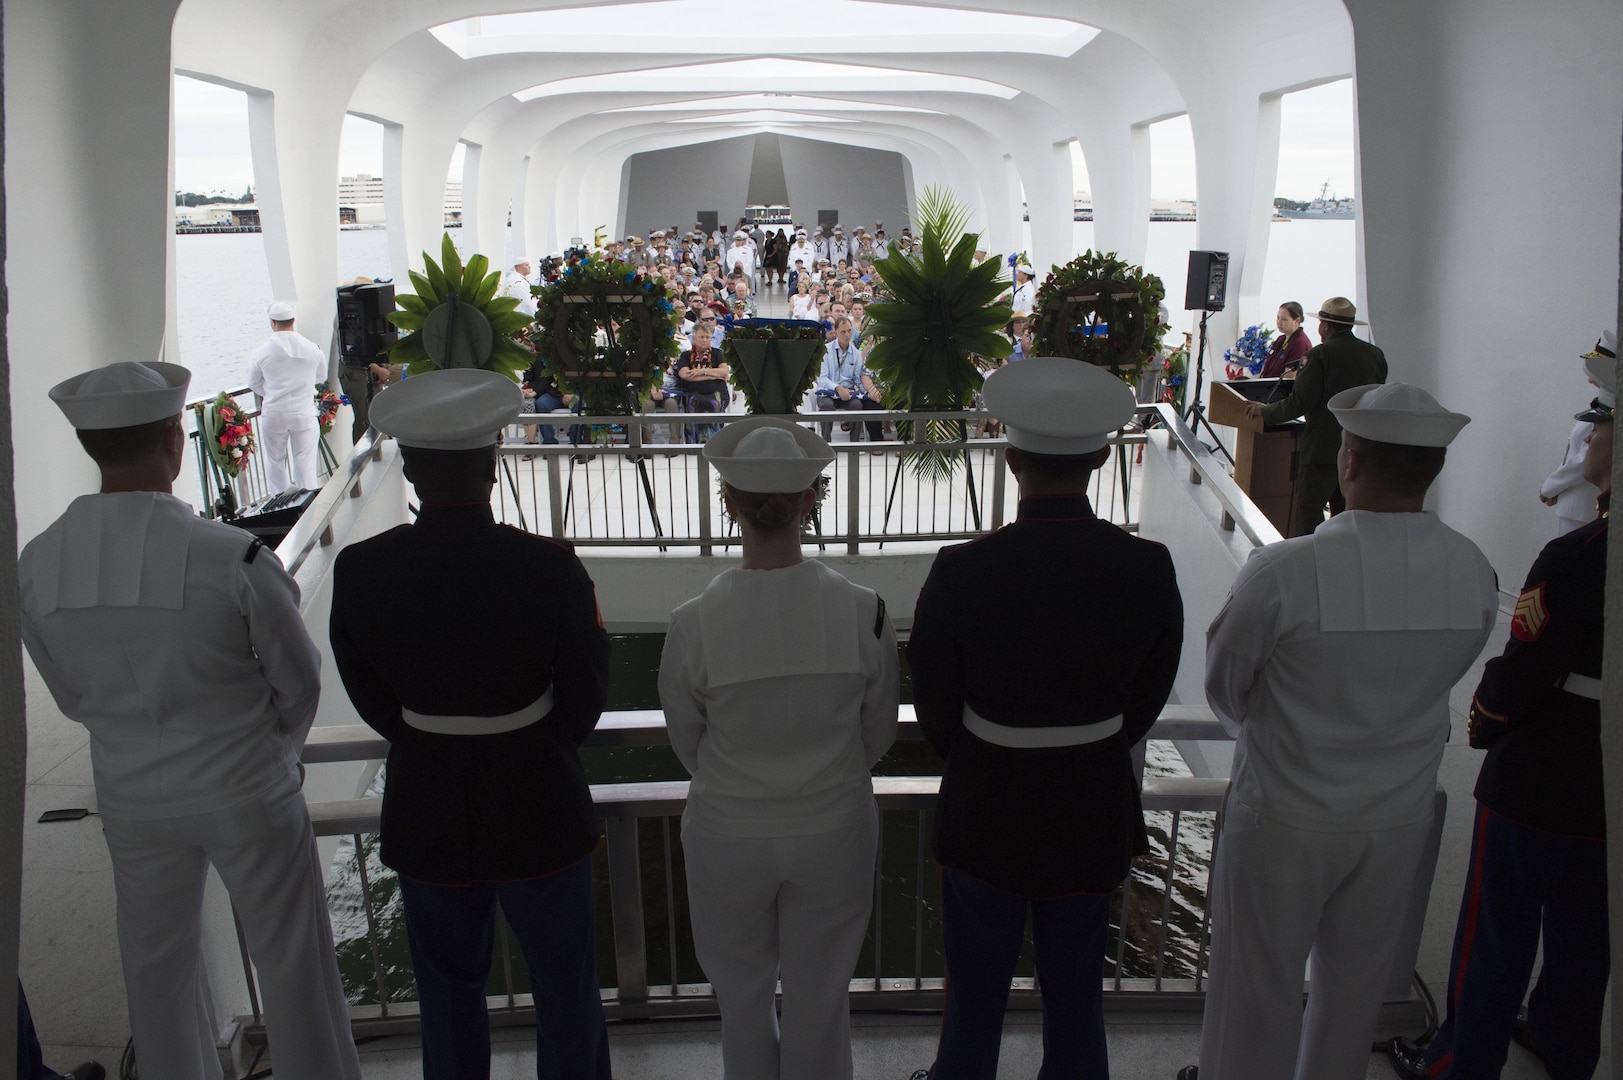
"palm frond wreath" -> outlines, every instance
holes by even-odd
[[[416,294],[397,294],[398,310],[387,316],[393,324],[408,333],[387,351],[389,362],[406,364],[408,375],[444,368],[485,368],[518,380],[534,359],[531,350],[514,337],[531,323],[529,317],[516,311],[519,298],[496,296],[502,273],[490,270],[487,257],[476,253],[463,264],[449,234],[444,235],[440,264],[423,252],[424,273],[408,273]]]
[[[1011,307],[998,301],[1006,286],[998,277],[1001,259],[973,260],[980,235],[966,232],[969,210],[947,190],[931,186],[922,193],[913,220],[919,226],[920,244],[916,255],[905,255],[897,248],[875,264],[883,280],[882,299],[868,308],[865,332],[875,343],[867,359],[868,368],[885,388],[887,406],[909,411],[949,411],[969,408],[987,372],[1012,351],[1011,341],[998,331],[1011,319]],[[948,480],[963,457],[955,451],[909,454],[912,467],[921,478]],[[934,443],[965,442],[968,426],[961,422],[928,421],[924,441]],[[912,438],[911,424],[898,424],[901,438]]]

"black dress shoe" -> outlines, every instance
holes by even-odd
[[[913,1072],[908,1080],[930,1080],[930,1074],[928,1069],[921,1069]]]
[[[1531,1033],[1527,1009],[1523,1007],[1519,1011],[1512,1028],[1512,1040],[1518,1045],[1525,1049],[1548,1067],[1548,1062],[1534,1044]]]
[[[97,1062],[92,1060],[76,1066],[71,1070],[63,1075],[63,1080],[106,1080],[106,1069]]]
[[[1177,1076],[1177,1080],[1198,1080],[1198,1066],[1194,1065],[1188,1065],[1179,1070]]]
[[[1425,1080],[1427,1075],[1426,1064],[1426,1050],[1405,1037],[1397,1036],[1388,1043],[1387,1052],[1388,1060],[1399,1077],[1409,1080]]]

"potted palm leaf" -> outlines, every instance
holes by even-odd
[[[1001,262],[998,258],[974,261],[979,235],[967,232],[969,210],[944,189],[929,187],[921,194],[914,220],[921,240],[916,253],[904,254],[898,247],[875,264],[883,279],[882,299],[869,307],[865,334],[875,342],[866,365],[885,389],[887,404],[911,412],[969,409],[988,371],[1012,351],[1012,344],[999,330],[1011,318],[1011,307],[997,300],[1007,286],[998,278]],[[949,451],[908,455],[915,472],[923,478],[947,479],[960,462],[969,427],[963,422],[928,421],[921,442],[960,444]],[[902,438],[914,438],[911,424],[898,425]]]

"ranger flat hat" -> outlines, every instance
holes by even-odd
[[[1391,444],[1430,447],[1446,447],[1472,418],[1467,415],[1446,410],[1431,394],[1417,386],[1399,382],[1383,384],[1366,384],[1339,392],[1329,400],[1328,407],[1344,429],[1361,438]]]
[[[1604,338],[1611,336],[1609,331],[1597,345],[1596,351],[1583,357],[1586,374],[1599,390],[1588,409],[1575,415],[1575,419],[1596,423],[1613,421],[1616,402],[1617,378],[1617,363],[1615,357],[1602,350],[1609,344]]]
[[[399,445],[431,450],[471,450],[494,445],[502,428],[517,420],[524,400],[518,385],[504,375],[482,369],[459,368],[434,371],[409,377],[377,394],[370,406],[370,421],[382,432],[395,438]]]
[[[1357,307],[1349,300],[1343,297],[1331,297],[1322,303],[1315,317],[1320,320],[1348,326],[1368,324],[1364,321],[1356,318]]]
[[[1073,456],[1094,452],[1106,445],[1109,434],[1120,429],[1136,413],[1135,395],[1119,377],[1086,362],[1058,357],[1034,357],[998,369],[986,378],[983,393],[988,412],[1005,423],[1009,445],[1031,453],[1058,456]]]
[[[118,362],[83,372],[53,386],[47,394],[76,430],[101,430],[131,427],[176,417],[182,412],[192,372],[179,365],[161,362]]]
[[[702,454],[727,484],[740,491],[764,493],[788,493],[806,491],[834,459],[834,453],[828,443],[808,428],[772,416],[757,416],[726,425],[705,444]]]
[[[267,309],[267,313],[270,319],[276,321],[286,321],[293,320],[296,315],[296,309],[294,305],[285,301],[277,301],[270,304]]]

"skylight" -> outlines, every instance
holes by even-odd
[[[844,92],[885,92],[968,93],[1011,99],[1019,93],[1016,89],[985,80],[926,72],[765,57],[569,78],[532,86],[512,94],[520,101],[565,94],[626,91],[722,93],[736,91],[758,91],[763,85],[789,92],[809,93],[837,89]]]
[[[764,109],[744,112],[724,113],[681,119],[672,122],[686,124],[743,123],[793,124],[798,123],[841,124],[857,123],[853,118],[842,118],[803,113],[786,112],[779,110]]]
[[[831,110],[841,112],[890,112],[941,115],[934,109],[817,96],[769,93],[758,93],[636,105],[605,111],[609,113],[722,111],[764,109],[785,110]]]
[[[842,53],[1019,52],[1068,57],[1098,34],[1097,29],[1066,19],[884,3],[873,0],[818,0],[809,19],[757,19],[755,9],[737,8],[740,18],[718,22],[718,9],[711,0],[657,0],[649,3],[623,4],[475,17],[442,24],[430,32],[463,59],[510,53],[559,52],[776,54],[780,55]],[[771,29],[754,29],[769,23],[778,24]]]

